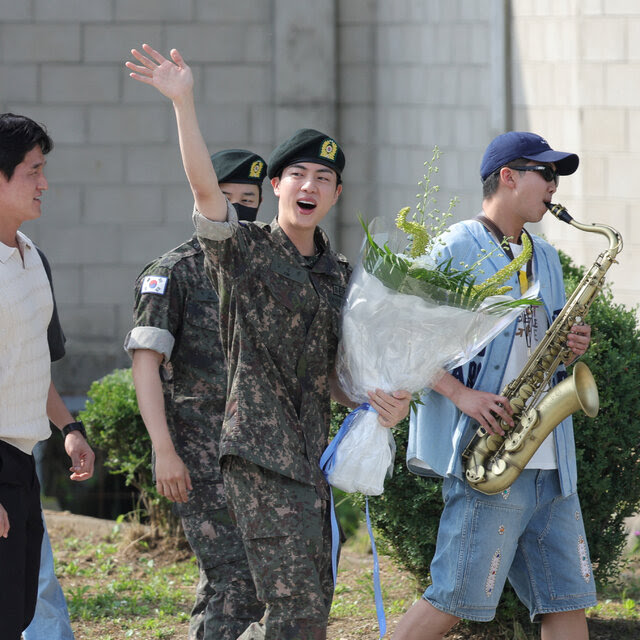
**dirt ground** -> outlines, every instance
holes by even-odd
[[[346,548],[341,553],[341,570],[339,582],[342,589],[352,589],[357,594],[347,614],[330,622],[327,640],[363,640],[379,638],[378,625],[373,608],[373,596],[367,589],[371,579],[369,575],[372,565],[371,555]],[[57,566],[69,561],[69,556],[62,543],[65,538],[80,538],[93,541],[96,545],[111,537],[115,522],[63,512],[45,510],[45,517],[55,556]],[[390,600],[406,600],[408,607],[416,596],[416,587],[409,576],[397,570],[389,558],[380,556],[380,569],[385,588],[385,597]],[[90,640],[111,635],[115,638],[122,638],[122,630],[117,622],[107,619],[98,621],[73,620],[72,624],[77,640]],[[170,563],[187,561],[191,555],[189,549],[170,547],[162,540],[144,553],[145,558],[153,559],[157,566]],[[144,534],[144,529],[123,533],[118,554],[118,563],[129,562],[135,566],[138,562],[139,551],[133,541]],[[59,580],[64,590],[82,588],[86,583],[79,570],[72,576],[62,575]],[[388,638],[402,614],[387,613]],[[176,622],[177,633],[172,637],[186,639],[188,626],[186,622]],[[91,563],[93,559],[89,553],[81,562]],[[362,604],[362,612],[358,612],[358,604]],[[364,583],[366,593],[362,595]]]
[[[333,616],[329,626],[328,640],[377,640],[379,635],[377,622],[373,608],[373,595],[370,590],[372,559],[369,553],[347,547],[342,551],[338,587],[345,595],[345,615]],[[61,512],[45,510],[45,517],[58,565],[65,562],[64,538],[80,538],[97,544],[111,537],[115,522]],[[386,638],[390,638],[401,616],[419,594],[419,588],[410,576],[396,567],[389,557],[380,556],[380,569],[385,595],[385,608],[387,612],[387,631]],[[154,561],[157,566],[188,561],[191,555],[189,550],[161,541],[142,552],[134,541],[145,534],[145,529],[138,529],[123,533],[116,561],[137,564],[141,554]],[[590,640],[640,640],[640,621],[630,620],[589,618]],[[72,624],[77,640],[94,640],[98,638],[122,638],[122,627],[112,619],[108,617],[100,620],[74,620]],[[495,635],[475,634],[463,629],[457,629],[447,634],[447,640],[499,640]],[[83,588],[81,571],[72,576],[62,575],[60,581],[64,590]],[[171,638],[187,638],[187,621],[177,621],[173,626],[175,631]],[[640,529],[640,518],[629,523],[630,532]],[[89,564],[94,560],[89,554],[80,562]],[[136,638],[155,638],[155,635],[141,636],[135,634]],[[501,637],[513,637],[512,633]]]

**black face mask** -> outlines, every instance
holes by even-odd
[[[257,216],[258,208],[256,207],[249,207],[240,203],[232,203],[235,208],[239,219],[245,221],[255,221]]]

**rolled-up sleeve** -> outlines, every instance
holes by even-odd
[[[219,222],[210,220],[204,216],[194,207],[192,218],[196,232],[199,238],[217,241],[222,241],[226,240],[232,236],[238,226],[238,217],[235,207],[227,201],[227,220]]]
[[[168,330],[160,328],[148,326],[139,326],[133,328],[126,336],[124,344],[124,348],[131,358],[135,349],[147,349],[152,350],[163,355],[165,364],[170,360],[175,340],[173,336]]]

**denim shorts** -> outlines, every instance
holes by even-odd
[[[441,517],[436,550],[431,566],[432,583],[422,596],[437,609],[458,617],[476,621],[489,621],[493,618],[507,577],[520,599],[528,608],[532,621],[539,620],[542,614],[582,609],[596,604],[595,586],[579,501],[577,494],[562,497],[557,470],[532,470],[524,470],[511,487],[500,494],[487,496],[471,488],[469,484],[456,478],[446,478],[443,484],[444,510]]]

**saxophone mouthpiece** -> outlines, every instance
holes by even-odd
[[[545,202],[546,206],[553,215],[560,220],[570,225],[573,219],[564,206],[560,204],[554,204],[550,202]]]

